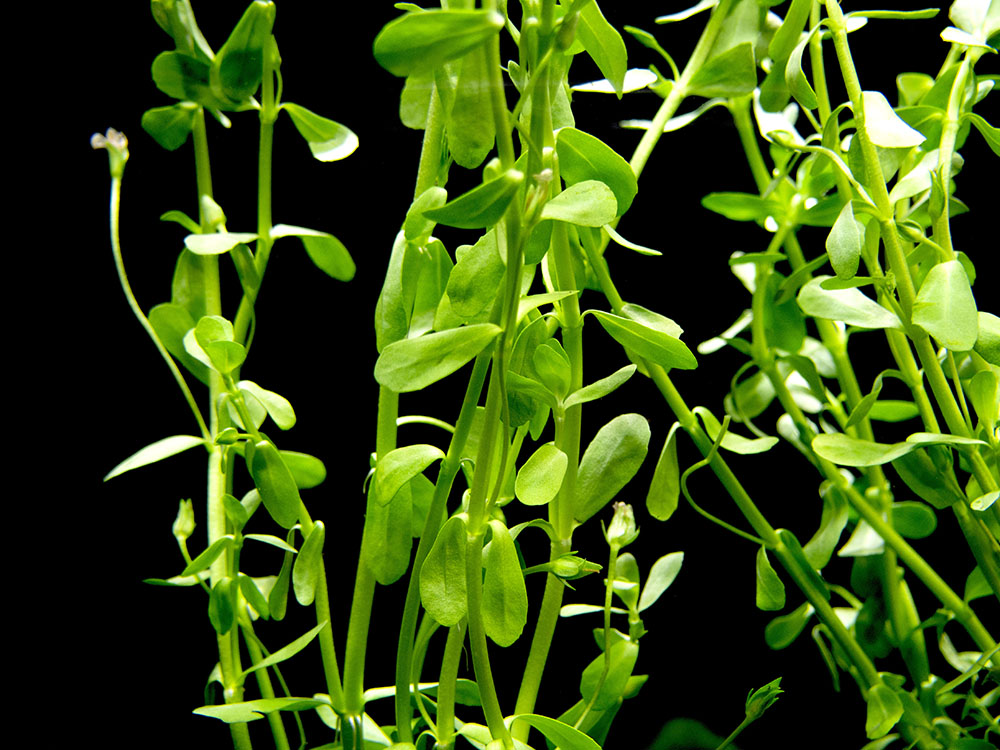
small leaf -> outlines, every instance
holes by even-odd
[[[978,316],[978,337],[974,349],[984,359],[992,365],[1000,367],[1000,317],[990,313],[979,311]]]
[[[270,619],[270,614],[267,600],[263,595],[258,587],[252,578],[243,573],[239,573],[237,578],[240,590],[250,606],[264,619]],[[253,668],[259,668],[259,664]]]
[[[608,235],[612,241],[621,246],[630,249],[643,255],[656,256],[662,256],[662,252],[631,242],[619,234],[610,224],[606,224],[602,228]]]
[[[446,10],[432,9],[407,14],[391,21],[380,31],[374,42],[373,51],[377,62],[392,74],[401,77],[430,72],[451,60],[462,56],[482,44],[503,28],[504,20],[499,13],[483,10]]]
[[[773,611],[782,609],[785,605],[785,587],[771,565],[766,554],[766,548],[762,545],[758,550],[756,558],[756,606],[760,609],[766,611]]]
[[[634,364],[620,369],[611,375],[601,379],[570,394],[563,403],[565,410],[575,405],[589,402],[603,397],[614,391],[629,379],[635,372],[637,368]]]
[[[557,151],[561,175],[568,185],[591,180],[599,180],[607,185],[614,194],[617,204],[616,213],[620,215],[627,211],[638,190],[637,178],[629,163],[609,146],[599,139],[583,131],[572,128],[561,128],[557,135]]]
[[[680,473],[677,453],[676,434],[680,427],[680,423],[674,423],[669,431],[658,460],[646,499],[647,509],[652,517],[664,522],[669,519],[677,508],[680,494]]]
[[[704,207],[714,212],[721,214],[734,221],[754,221],[763,222],[769,217],[781,217],[784,213],[784,208],[774,200],[762,198],[756,195],[746,193],[725,192],[721,193],[712,193],[704,197],[701,202]]]
[[[496,297],[503,280],[505,272],[505,265],[499,254],[497,243],[497,231],[491,230],[480,237],[474,246],[462,246],[456,251],[457,261],[448,278],[446,290],[453,312],[462,319],[469,320],[486,310]]]
[[[228,252],[238,245],[253,242],[259,235],[251,233],[210,233],[208,234],[192,234],[185,237],[184,243],[186,248],[197,255],[218,255]]]
[[[801,37],[804,26],[808,23],[811,4],[810,0],[792,0],[784,19],[774,35],[768,47],[768,56],[773,60],[782,60],[787,58],[791,53]]]
[[[356,134],[344,125],[316,114],[302,106],[289,102],[281,104],[281,109],[288,113],[301,136],[306,140],[313,155],[318,161],[329,162],[340,160],[349,156],[358,148],[359,140]]]
[[[821,285],[830,276],[818,276],[804,285],[797,295],[797,302],[804,313],[814,317],[841,321],[847,324],[869,329],[890,328],[897,329],[903,327],[894,313],[883,307],[856,288],[832,290],[825,289]]]
[[[310,698],[281,697],[277,698],[266,698],[237,703],[204,706],[194,709],[193,713],[204,716],[217,719],[231,724],[248,722],[263,718],[264,715],[276,711],[301,711],[321,706],[329,706],[327,701]]]
[[[586,51],[605,77],[612,85],[619,98],[622,94],[627,66],[627,53],[625,45],[620,34],[604,17],[596,0],[584,4],[580,11],[576,35]]]
[[[591,311],[606,331],[628,351],[665,368],[694,369],[697,365],[697,361],[686,345],[675,336],[637,321],[600,311]]]
[[[420,570],[419,582],[422,603],[429,615],[442,625],[449,627],[456,624],[467,614],[466,574],[466,526],[462,517],[456,516],[449,519],[441,529],[430,552]]]
[[[779,650],[791,645],[805,627],[814,611],[813,606],[805,602],[789,614],[777,617],[770,621],[765,629],[765,640],[770,648]]]
[[[915,433],[909,436],[905,442],[890,444],[884,444],[856,438],[839,433],[818,435],[813,441],[812,446],[817,455],[839,465],[860,467],[884,464],[897,459],[924,446],[937,444],[958,446],[983,444],[982,441],[945,434],[929,433]]]
[[[250,464],[250,471],[265,507],[273,519],[284,528],[289,529],[298,521],[301,510],[301,499],[294,479],[275,446],[267,440],[261,440],[254,444]]]
[[[875,91],[863,91],[862,96],[866,130],[871,140],[875,145],[887,148],[906,148],[916,146],[922,143],[926,140],[925,136],[905,123],[893,110],[882,93]]]
[[[224,552],[232,548],[233,540],[232,536],[228,535],[216,540],[205,550],[194,558],[185,568],[181,574],[182,577],[191,576],[208,569],[217,558]]]
[[[967,351],[974,348],[978,335],[978,317],[975,302],[966,272],[960,261],[952,260],[933,266],[921,285],[913,305],[912,320],[944,346],[955,351]]]
[[[282,224],[273,227],[270,234],[273,239],[289,236],[298,236],[306,252],[317,267],[333,278],[343,281],[350,281],[354,276],[356,267],[346,247],[333,235],[316,230]]]
[[[235,611],[234,607],[235,591],[232,579],[228,577],[222,577],[215,584],[211,590],[208,608],[208,617],[213,627],[219,635],[224,635],[231,630],[235,621]]]
[[[910,501],[893,503],[892,508],[892,525],[901,536],[911,539],[922,539],[933,533],[937,524],[936,516],[931,508],[924,504]]]
[[[474,169],[482,163],[493,147],[495,136],[495,123],[492,111],[492,94],[485,46],[480,46],[469,53],[455,65],[461,65],[454,99],[446,123],[448,149],[457,164],[468,169]]]
[[[528,603],[526,588],[517,550],[509,531],[502,522],[494,520],[489,523],[493,535],[485,556],[486,571],[483,583],[482,600],[482,611],[483,623],[486,633],[494,642],[503,647],[512,645],[520,636],[527,621]]]
[[[768,436],[753,439],[749,439],[727,430],[722,439],[721,448],[743,455],[748,455],[766,452],[778,443],[778,438]],[[714,415],[705,407],[696,406],[692,410],[701,420],[710,439],[715,441],[723,428]]]
[[[649,69],[641,68],[627,69],[623,79],[622,93],[628,93],[643,89],[658,81],[658,76]],[[617,94],[614,84],[606,78],[570,86],[573,91],[592,93],[600,93]]]
[[[103,481],[107,481],[112,478],[131,470],[156,462],[190,449],[199,445],[205,445],[205,441],[200,437],[185,435],[178,435],[162,439],[145,447],[120,463],[105,476]]]
[[[570,186],[545,204],[541,213],[541,219],[556,220],[587,227],[600,227],[613,221],[619,212],[614,192],[605,183],[595,180],[585,180]]]
[[[593,707],[598,710],[608,709],[621,699],[638,657],[639,645],[631,641],[622,639],[610,646],[610,668],[603,682],[600,680],[606,663],[604,655],[599,655],[587,666],[582,675],[580,685],[581,695],[585,701],[593,701]],[[561,748],[566,747],[560,743]]]
[[[811,38],[811,34],[797,43],[785,64],[785,83],[792,95],[801,106],[806,109],[816,109],[818,105],[818,100],[814,91],[802,69],[802,56]]]
[[[647,453],[650,434],[648,423],[639,414],[625,414],[615,418],[601,428],[588,446],[581,461],[577,477],[575,518],[582,523],[599,511],[623,488],[639,469]]]
[[[695,73],[687,87],[688,92],[697,96],[731,98],[751,94],[757,85],[756,70],[752,42],[743,42],[718,55],[707,62]]]
[[[145,112],[142,117],[141,124],[144,130],[152,136],[157,143],[168,150],[172,151],[177,149],[186,142],[193,126],[197,106],[190,102],[181,102],[172,106],[153,108]]]
[[[660,24],[664,24],[682,21],[687,19],[703,11],[713,8],[718,4],[718,0],[703,0],[690,7],[682,11],[660,16],[655,19],[655,23]]]
[[[558,746],[562,750],[601,750],[600,746],[589,736],[567,724],[545,716],[532,714],[515,714],[511,719],[512,723],[520,721],[536,729],[544,735],[554,746]]]
[[[262,80],[265,54],[272,38],[271,33],[276,13],[275,3],[256,0],[250,4],[224,44],[217,53],[212,64],[212,76],[213,88],[218,84],[223,95],[234,103],[242,103],[255,93]]]
[[[524,505],[544,505],[554,499],[560,490],[568,463],[567,455],[550,442],[540,446],[524,464],[518,472],[515,481],[515,495]]]
[[[399,393],[419,390],[451,374],[477,355],[496,338],[501,329],[494,324],[475,324],[394,342],[384,348],[375,365],[375,378],[381,384]]]
[[[371,487],[371,495],[378,504],[387,505],[402,487],[436,461],[444,458],[445,454],[436,446],[425,444],[416,444],[395,449],[377,460],[374,477]]]
[[[449,226],[468,229],[487,228],[497,223],[502,217],[524,179],[524,174],[516,169],[509,169],[498,177],[480,185],[437,208],[424,211],[424,216],[437,222]]]
[[[838,216],[826,240],[826,249],[829,255],[831,264],[840,279],[849,279],[855,276],[857,272],[862,249],[863,228],[859,224],[855,218],[851,201],[847,201]]]
[[[329,624],[329,620],[325,620],[290,643],[278,650],[273,652],[266,658],[246,669],[239,676],[238,683],[242,683],[247,675],[259,669],[269,667],[287,660],[301,651]]]
[[[823,502],[822,514],[819,528],[803,548],[803,552],[812,569],[821,570],[828,564],[832,555],[838,544],[849,519],[847,502],[838,488],[832,485],[824,485],[820,490]]]
[[[674,552],[661,557],[655,562],[650,571],[640,597],[637,611],[642,612],[656,602],[659,598],[671,585],[680,571],[684,557],[684,552]]]
[[[984,138],[990,148],[996,155],[1000,156],[1000,128],[994,127],[978,114],[970,112],[964,114],[963,118],[969,120],[976,128]]]
[[[279,454],[292,475],[296,485],[300,489],[310,489],[323,483],[327,475],[326,467],[320,459],[304,453],[281,450]]]
[[[300,548],[292,570],[292,584],[296,599],[302,606],[308,606],[312,604],[315,598],[316,588],[323,579],[323,549],[325,538],[325,527],[322,521],[317,520]]]
[[[379,583],[387,586],[404,575],[409,567],[413,533],[413,495],[410,484],[405,484],[385,504],[378,502],[373,490],[368,495],[361,549],[361,557]],[[415,478],[423,475],[417,474]]]
[[[268,414],[280,429],[287,430],[294,426],[296,419],[294,411],[291,404],[288,400],[276,393],[262,388],[252,381],[244,380],[238,383],[237,387],[254,398],[264,406]]]
[[[887,734],[903,716],[903,705],[893,689],[883,683],[879,683],[870,688],[866,696],[867,706],[866,734],[869,739],[877,739]]]

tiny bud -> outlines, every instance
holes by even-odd
[[[614,507],[614,516],[606,532],[606,538],[610,546],[614,545],[621,549],[635,541],[639,533],[635,523],[634,513],[631,505],[623,502],[615,502]]]
[[[778,698],[780,694],[784,692],[780,687],[780,677],[762,687],[749,693],[746,703],[746,716],[749,720],[754,721],[760,718],[764,713]]]
[[[194,531],[196,525],[195,522],[192,500],[180,500],[179,509],[172,529],[174,537],[180,542],[184,542]]]
[[[237,442],[239,433],[234,427],[227,427],[218,433],[215,439],[215,443],[219,445],[231,445]]]
[[[574,580],[599,571],[601,566],[574,555],[564,555],[550,563],[551,567],[551,572],[555,575],[563,579]]]

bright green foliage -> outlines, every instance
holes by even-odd
[[[766,548],[762,546],[758,550],[756,558],[756,605],[759,609],[767,611],[781,610],[785,604],[785,587],[771,565],[766,552]]]
[[[449,60],[460,57],[482,44],[496,34],[503,25],[503,18],[499,14],[486,11],[466,10],[430,10],[408,13],[387,24],[375,39],[373,50],[376,59],[385,69],[398,76],[408,76],[432,71]]]
[[[441,625],[450,626],[458,623],[467,613],[466,572],[466,522],[457,516],[448,520],[442,528],[420,571],[420,591],[422,603],[427,612]]]
[[[581,460],[577,478],[577,493],[574,517],[582,523],[601,510],[635,475],[646,456],[650,434],[648,423],[639,414],[626,414],[615,418],[601,428],[588,446]]]
[[[301,605],[306,606],[312,604],[316,593],[316,587],[322,582],[322,557],[325,538],[325,528],[322,521],[316,521],[299,550],[292,571],[292,583],[296,599]]]
[[[511,646],[520,636],[527,622],[528,610],[528,600],[522,570],[512,537],[504,524],[498,521],[490,521],[492,539],[489,543],[485,556],[486,569],[483,584],[482,614],[486,634],[500,646]]]
[[[429,334],[413,339],[407,339],[391,344],[384,349],[375,366],[375,378],[380,384],[400,393],[419,390],[449,375],[480,353],[499,334],[500,329],[493,324],[483,323]]]
[[[975,346],[978,335],[978,317],[975,303],[965,269],[959,261],[953,260],[934,266],[926,276],[914,303],[912,317],[914,323],[920,326],[939,341],[943,346],[956,351],[967,351]]]

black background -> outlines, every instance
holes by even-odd
[[[182,398],[121,296],[107,239],[107,161],[86,145],[90,134],[112,125],[131,139],[122,206],[122,241],[132,285],[145,310],[169,298],[169,280],[185,230],[156,218],[168,209],[197,214],[191,145],[168,154],[140,129],[142,111],[169,103],[148,77],[149,63],[169,42],[141,2],[101,8],[75,6],[62,27],[59,90],[72,101],[44,125],[52,169],[42,227],[54,239],[37,273],[59,253],[59,294],[44,304],[60,316],[50,335],[69,343],[69,361],[54,362],[40,377],[53,405],[50,427],[61,434],[44,454],[43,493],[32,528],[48,529],[32,593],[47,605],[36,634],[45,639],[41,685],[50,692],[52,673],[66,668],[73,677],[59,689],[62,720],[44,728],[54,738],[91,727],[109,747],[226,747],[228,734],[221,723],[191,715],[218,654],[199,590],[145,587],[142,578],[174,576],[183,566],[170,531],[179,498],[194,498],[200,526],[190,545],[195,553],[204,545],[202,458],[195,451],[103,484],[100,478],[118,461],[157,438],[196,431]],[[363,510],[362,485],[373,446],[377,387],[370,373],[376,357],[371,318],[394,235],[410,202],[422,135],[397,121],[399,82],[370,57],[371,39],[397,12],[390,3],[279,2],[275,31],[283,56],[284,97],[350,126],[362,142],[351,158],[331,164],[316,163],[286,117],[278,120],[275,139],[274,220],[333,232],[349,247],[359,269],[349,285],[324,277],[291,241],[275,250],[258,306],[259,332],[244,375],[292,400],[300,422],[279,444],[322,457],[331,473],[325,485],[305,495],[313,516],[325,520],[335,635],[342,652]],[[674,586],[647,615],[638,672],[652,674],[641,695],[621,710],[607,748],[645,748],[666,720],[692,716],[724,736],[741,720],[746,692],[782,675],[786,695],[739,743],[742,747],[859,747],[864,744],[864,705],[846,674],[838,695],[807,633],[784,652],[769,652],[762,638],[771,615],[754,609],[754,547],[716,528],[683,506],[665,526],[638,511],[642,535],[634,550],[644,573],[660,555],[683,549],[685,564]],[[761,251],[768,237],[755,227],[733,224],[700,207],[699,198],[710,191],[755,189],[725,110],[716,108],[697,126],[663,137],[640,182],[640,194],[619,229],[630,239],[665,251],[659,259],[610,248],[611,272],[625,297],[677,319],[691,347],[729,326],[749,299],[724,262],[732,250]],[[733,459],[734,468],[772,523],[808,540],[819,521],[818,478],[783,444],[763,459]],[[893,95],[895,73],[908,69],[934,74],[947,49],[937,37],[944,17],[906,24],[906,42],[875,23],[852,38],[864,87]],[[233,232],[255,227],[257,117],[245,112],[227,133],[209,119],[215,193]],[[997,244],[987,226],[994,201],[992,156],[973,133],[958,193],[974,211],[954,221],[956,244],[978,263],[980,309],[998,309],[989,284]],[[621,495],[641,507],[651,468],[672,419],[653,385],[637,377],[622,390],[584,410],[585,441],[616,413],[638,411],[649,419],[653,435],[647,467]],[[588,631],[598,620],[562,621],[538,709],[556,716],[575,700],[580,670],[598,653]],[[621,118],[652,118],[660,99],[645,91],[624,98],[577,94],[573,104],[578,125],[628,156],[640,134],[616,127]],[[376,594],[366,687],[390,683],[396,621],[404,591],[401,583]],[[652,29],[679,62],[693,49],[702,21],[658,29],[651,20],[684,4],[605,3],[609,21]],[[704,404],[719,414],[725,385],[742,360],[722,351],[674,379],[690,405]],[[945,515],[939,531],[917,549],[945,569],[957,590],[974,563]],[[214,49],[221,45],[246,4],[228,1],[194,5],[202,30]],[[403,400],[403,411],[454,419],[462,395],[447,383]],[[505,651],[492,647],[503,707],[511,711],[527,641]],[[620,350],[587,325],[587,382],[626,364]],[[305,653],[287,666],[298,695],[323,690],[314,653]],[[739,523],[721,487],[706,474],[690,483],[703,505]],[[258,631],[273,648],[308,628],[308,619],[293,606],[285,625],[261,624]],[[856,359],[863,388],[890,362],[863,351]],[[580,553],[605,563],[599,530],[578,535]],[[279,558],[262,547],[246,566],[255,575],[276,572]],[[599,602],[600,577],[591,576],[565,602]],[[628,37],[631,68],[658,62]],[[808,256],[822,251],[823,230],[802,233]],[[546,545],[526,535],[525,553],[530,562],[543,559]],[[401,442],[433,441],[441,436],[403,427]],[[846,583],[850,564],[836,558],[825,574]],[[572,81],[601,77],[580,55]],[[924,617],[936,605],[915,586]],[[528,581],[533,603],[541,597],[541,578]],[[237,298],[234,283],[225,289],[228,316]],[[61,221],[70,214],[76,222],[70,242]],[[582,304],[603,309],[604,301],[588,292]],[[684,466],[698,458],[683,439]],[[901,665],[886,659],[879,668],[902,672]],[[374,709],[391,723],[390,703]],[[789,586],[789,605],[802,601]]]

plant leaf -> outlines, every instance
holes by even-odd
[[[680,423],[674,423],[671,427],[666,438],[658,460],[646,499],[647,509],[651,516],[661,521],[665,521],[669,519],[677,508],[680,494],[680,473],[677,453],[676,434],[680,427]]]
[[[375,378],[381,384],[399,393],[419,390],[451,374],[472,359],[491,343],[501,330],[498,326],[486,323],[466,326],[394,342],[384,348],[375,365]]]
[[[437,446],[426,444],[417,444],[394,449],[377,461],[371,487],[371,495],[378,504],[385,505],[392,501],[398,491],[414,477],[422,472],[436,461],[446,456]]]
[[[756,606],[760,609],[766,611],[773,611],[782,609],[785,604],[785,587],[771,565],[766,554],[766,548],[762,545],[758,550],[756,557]]]
[[[205,445],[205,441],[199,437],[187,435],[177,435],[162,439],[145,447],[120,463],[105,476],[103,481],[107,481],[112,478],[131,470],[156,462],[190,449],[199,445]]]
[[[839,465],[859,467],[879,465],[893,461],[911,452],[928,445],[952,445],[956,446],[982,444],[982,441],[950,435],[931,433],[915,433],[909,436],[905,442],[890,444],[884,444],[856,438],[840,433],[819,435],[813,439],[812,446],[817,455]]]
[[[970,112],[964,114],[963,118],[969,120],[981,134],[990,148],[996,155],[1000,156],[1000,128],[995,127],[978,114]]]
[[[171,106],[154,108],[145,112],[142,117],[141,124],[144,130],[160,145],[164,148],[171,151],[175,150],[186,142],[193,126],[195,114],[198,110],[197,106],[190,102],[181,102]]]
[[[788,614],[777,617],[770,621],[765,629],[765,639],[769,647],[775,650],[779,650],[791,645],[805,627],[814,610],[811,604],[804,602],[798,608]]]
[[[192,576],[202,571],[207,570],[218,557],[225,551],[231,548],[233,543],[233,537],[229,534],[216,540],[207,548],[193,559],[185,568],[180,575],[181,577]]]
[[[600,746],[589,736],[567,724],[545,716],[533,714],[517,714],[510,718],[512,722],[521,721],[536,729],[544,735],[554,746],[558,746],[562,750],[601,750]]]
[[[519,638],[527,621],[528,602],[523,573],[513,539],[505,525],[496,519],[489,522],[493,535],[485,557],[486,568],[482,594],[482,612],[484,629],[489,637],[501,647],[510,646]]]
[[[465,229],[486,228],[496,224],[502,217],[517,191],[523,181],[524,174],[517,169],[509,169],[498,177],[480,185],[437,208],[424,211],[424,216],[442,224]]]
[[[894,111],[884,95],[877,91],[862,91],[862,103],[865,120],[865,127],[871,140],[875,145],[887,148],[906,148],[916,146],[924,142],[925,136],[905,123]]]
[[[496,297],[505,273],[505,265],[499,254],[497,243],[497,231],[491,230],[480,237],[474,246],[462,246],[456,251],[457,261],[451,271],[447,281],[446,291],[453,312],[461,318],[468,320],[486,310]]]
[[[633,170],[626,160],[601,140],[589,134],[574,128],[567,127],[559,130],[557,137],[557,152],[561,177],[570,185],[590,180],[599,180],[608,186],[614,194],[617,204],[616,214],[620,215],[627,211],[638,191],[637,179]]]
[[[295,236],[299,238],[307,254],[316,266],[330,276],[341,281],[349,281],[354,277],[356,266],[348,251],[341,241],[329,233],[297,226],[280,224],[273,227],[270,234],[273,239],[290,236]]]
[[[692,78],[687,88],[689,93],[707,98],[716,97],[731,98],[751,94],[757,85],[756,70],[752,42],[743,42],[716,56],[703,65]]]
[[[674,552],[661,557],[657,560],[651,568],[641,594],[638,605],[638,611],[641,612],[654,604],[673,582],[680,571],[684,557],[684,552]]]
[[[383,585],[389,585],[404,575],[409,567],[413,533],[413,495],[410,484],[406,483],[386,503],[379,502],[373,490],[369,492],[361,548],[361,556],[377,581]],[[417,473],[413,479],[423,476]]]
[[[855,218],[851,201],[847,201],[836,219],[826,240],[826,248],[832,265],[839,279],[852,279],[857,274],[862,248],[863,228]]]
[[[447,521],[441,529],[430,552],[420,570],[419,583],[423,606],[434,620],[447,627],[457,624],[467,613],[466,567],[466,522],[459,516],[454,516]]]
[[[301,500],[295,480],[275,446],[267,440],[261,440],[253,445],[252,456],[249,462],[251,474],[266,509],[273,519],[284,528],[289,529],[298,522],[301,509]]]
[[[588,446],[581,461],[577,477],[575,518],[581,523],[601,510],[631,479],[639,469],[647,453],[650,433],[647,421],[639,414],[625,414],[615,418],[601,428]]]
[[[304,649],[323,629],[329,625],[329,621],[325,620],[319,624],[277,651],[272,652],[269,656],[243,671],[237,680],[238,684],[242,684],[246,676],[259,669],[269,667],[287,660]]]
[[[867,704],[866,734],[869,739],[875,739],[885,736],[902,717],[904,712],[902,703],[894,690],[884,683],[878,683],[871,688],[865,697]]]
[[[1000,317],[990,313],[979,311],[978,316],[978,336],[974,350],[988,362],[995,366],[1000,366]]]
[[[621,639],[610,646],[610,668],[602,684],[600,678],[604,671],[605,663],[605,655],[599,655],[587,666],[582,675],[580,685],[581,695],[585,701],[593,700],[593,707],[598,710],[608,709],[622,698],[628,680],[631,675],[638,657],[639,648],[638,644],[628,640]]]
[[[294,426],[296,422],[296,417],[291,404],[287,399],[274,392],[264,389],[252,381],[243,380],[238,383],[237,387],[257,400],[266,410],[268,414],[280,429],[287,430]]]
[[[568,187],[562,192],[544,204],[541,214],[541,219],[556,220],[588,227],[600,227],[613,221],[619,213],[615,194],[609,186],[599,180],[584,180]]]
[[[224,44],[217,53],[211,67],[211,79],[214,89],[217,83],[218,88],[225,97],[235,104],[242,103],[255,93],[261,82],[263,74],[264,57],[271,39],[271,33],[275,18],[276,10],[274,3],[256,0],[250,4]]]
[[[265,714],[271,713],[275,711],[300,711],[321,706],[329,706],[328,701],[311,698],[281,697],[259,699],[238,703],[202,706],[192,711],[196,714],[217,719],[231,724],[248,722],[263,718]]]
[[[571,393],[565,400],[563,405],[566,410],[575,405],[589,402],[603,397],[614,391],[629,379],[638,368],[634,365],[629,365],[618,370],[614,373],[591,384],[583,387]]]
[[[228,252],[238,245],[248,243],[257,239],[258,235],[253,233],[210,233],[206,234],[192,234],[185,237],[184,243],[186,248],[197,255],[218,255]]]
[[[937,264],[927,273],[913,304],[912,321],[931,335],[942,345],[955,351],[967,351],[973,349],[978,337],[979,324],[975,301],[964,266],[957,259]]]
[[[755,454],[768,451],[779,442],[777,437],[764,437],[749,439],[727,430],[726,434],[722,437],[721,448],[743,455]],[[712,413],[706,407],[696,406],[692,410],[701,420],[710,439],[715,441],[721,431],[721,425]]]
[[[576,35],[586,51],[605,77],[612,85],[619,99],[623,92],[625,75],[627,68],[627,52],[623,39],[616,29],[606,20],[595,0],[584,4],[580,12]]]
[[[774,200],[747,193],[729,192],[712,193],[704,197],[701,202],[704,207],[714,212],[721,214],[734,221],[753,221],[764,222],[768,217],[781,218],[784,213],[784,208]]]
[[[591,311],[607,332],[627,350],[649,361],[666,368],[693,369],[697,367],[697,361],[686,345],[675,336],[635,320],[600,311]]]
[[[569,462],[565,453],[550,442],[540,446],[524,464],[518,472],[515,481],[515,495],[524,505],[544,505],[551,501],[559,492]]]
[[[897,329],[903,327],[893,312],[883,307],[856,288],[842,289],[826,289],[821,286],[823,281],[834,277],[826,276],[818,276],[805,284],[797,295],[797,302],[804,313],[814,317],[841,321],[847,324],[869,329],[892,328]]]
[[[300,548],[292,570],[292,584],[296,599],[302,606],[308,606],[312,604],[315,598],[316,588],[323,579],[323,563],[322,559],[325,536],[325,527],[322,521],[317,520]]]
[[[485,47],[481,45],[469,53],[456,65],[461,65],[454,99],[446,123],[448,148],[456,163],[467,169],[474,169],[482,163],[493,147],[495,136],[495,122],[493,117],[490,79]]]
[[[504,18],[497,12],[481,10],[449,10],[431,9],[406,14],[389,22],[379,33],[374,42],[373,51],[377,62],[392,74],[401,77],[430,72],[451,60],[462,56],[482,44],[503,28]]]

